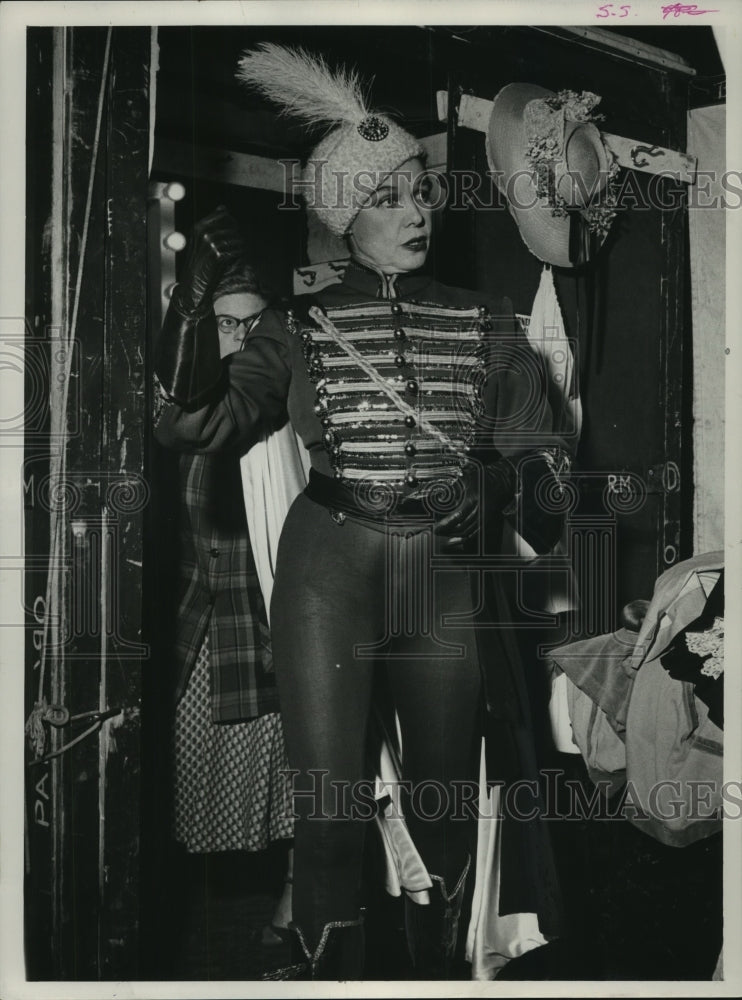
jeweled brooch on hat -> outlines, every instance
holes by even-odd
[[[386,138],[389,134],[389,125],[377,116],[372,115],[363,119],[357,126],[358,133],[365,139],[374,142],[380,141]]]

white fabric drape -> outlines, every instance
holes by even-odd
[[[543,359],[547,380],[547,391],[553,415],[552,430],[576,446],[580,433],[582,418],[581,402],[577,390],[573,352],[564,327],[564,323],[554,283],[553,273],[550,267],[545,266],[542,271],[539,286],[533,303],[530,320],[526,330],[526,335],[533,350]]]
[[[288,422],[280,429],[264,435],[241,459],[241,471],[248,529],[260,584],[270,624],[270,608],[278,543],[285,518],[292,503],[307,484],[310,465],[309,453]]]
[[[484,745],[483,741],[480,762],[480,785],[475,888],[466,945],[466,957],[472,964],[472,980],[492,981],[509,960],[547,943],[539,929],[537,915],[533,913],[516,913],[503,916],[498,914],[499,906],[502,826],[498,818],[500,790],[498,786],[488,789],[487,782]]]
[[[688,116],[688,152],[698,157],[698,184],[704,187],[697,192],[698,207],[694,207],[692,198],[689,213],[693,346],[694,554],[722,548],[724,543],[724,465],[725,273],[726,264],[724,191],[721,182],[726,162],[725,106],[721,105],[691,110]]]

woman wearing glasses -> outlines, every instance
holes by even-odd
[[[228,451],[220,453],[180,455],[180,508],[179,562],[180,592],[175,624],[176,698],[174,729],[174,837],[192,854],[207,854],[226,851],[263,851],[272,842],[293,837],[285,750],[267,620],[246,523],[238,456]],[[220,359],[238,351],[272,295],[245,260],[235,260],[219,281],[213,296]],[[290,919],[291,888],[290,871],[272,923],[280,931]]]

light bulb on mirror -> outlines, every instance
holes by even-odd
[[[183,184],[179,182],[171,182],[166,185],[163,192],[163,196],[174,202],[182,200],[186,194],[186,190]]]
[[[182,251],[186,245],[187,240],[184,234],[175,231],[168,234],[164,239],[164,246],[175,252]]]

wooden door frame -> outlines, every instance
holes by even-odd
[[[26,659],[27,705],[43,701],[71,713],[104,713],[58,727],[47,724],[46,762],[28,750],[26,933],[29,979],[134,979],[138,969],[140,671],[149,651],[142,641],[143,522],[148,495],[145,467],[149,401],[146,385],[146,206],[149,160],[149,88],[151,28],[34,28],[28,35],[29,121],[51,136],[52,158],[29,162],[27,201],[49,206],[40,243],[36,213],[28,212],[38,231],[27,234],[41,261],[27,290],[28,317],[33,317],[45,367],[28,373],[27,391],[39,392],[34,377],[46,382],[47,421],[40,434],[27,433],[24,478],[26,486],[26,554],[39,572],[26,577],[29,622],[41,636],[39,651],[29,630]],[[40,782],[46,795],[43,827],[36,814]],[[41,579],[47,595],[43,607],[36,601]],[[41,608],[41,624],[33,619],[33,607]]]

